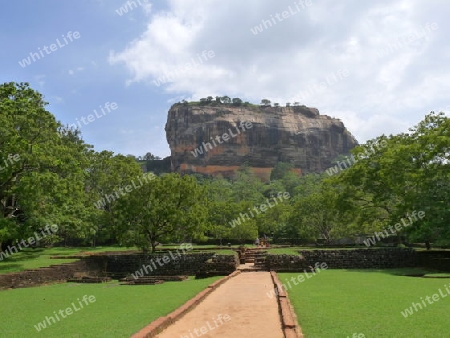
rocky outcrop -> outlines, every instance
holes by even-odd
[[[304,106],[286,107],[264,107],[253,105],[234,106],[221,104],[217,105],[178,104],[172,106],[168,113],[168,119],[165,127],[167,140],[170,146],[172,171],[184,173],[196,173],[229,176],[245,164],[256,174],[265,179],[269,177],[272,169],[279,162],[288,162],[293,164],[298,173],[321,172],[331,166],[332,161],[340,154],[346,154],[358,143],[341,121],[319,113],[317,109]]]

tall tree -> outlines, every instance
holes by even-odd
[[[184,240],[197,237],[202,237],[204,232],[208,230],[206,226],[206,210],[204,189],[200,187],[194,178],[188,175],[181,177],[177,174],[166,174],[147,181],[141,186],[119,200],[116,212],[117,218],[122,229],[122,241],[129,245],[136,245],[145,251],[150,250],[154,252],[159,242],[170,240]]]
[[[76,132],[71,132],[62,129],[62,125],[56,121],[53,115],[45,109],[47,103],[43,100],[43,96],[31,88],[28,83],[6,83],[0,86],[0,155],[3,165],[0,174],[0,228],[1,240],[22,238],[47,224],[58,223],[77,216],[72,213],[73,207],[79,203],[78,199],[83,195],[83,184],[84,174],[83,169],[86,164],[86,154],[90,147],[79,138]]]

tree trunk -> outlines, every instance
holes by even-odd
[[[401,233],[397,233],[397,246],[400,246],[402,243]]]

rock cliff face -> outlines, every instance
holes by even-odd
[[[195,173],[230,176],[244,164],[248,165],[253,172],[264,179],[268,179],[273,168],[278,162],[289,162],[293,164],[297,173],[321,172],[331,166],[331,161],[341,154],[345,154],[358,144],[354,137],[348,132],[341,121],[319,113],[317,109],[304,106],[286,107],[233,106],[229,105],[214,106],[210,105],[175,104],[170,108],[165,128],[167,140],[171,150],[172,171],[183,173]]]

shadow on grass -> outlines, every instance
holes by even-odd
[[[14,272],[21,268],[23,266],[20,264],[1,264],[0,266],[0,270],[1,272],[6,271],[4,272],[9,272],[9,270],[11,270],[10,272]]]
[[[26,261],[40,257],[42,255],[39,253],[20,253],[14,254],[14,253],[9,256],[9,257],[6,258],[5,257],[3,261],[8,262],[17,262]]]
[[[438,271],[431,269],[422,268],[416,267],[411,267],[409,268],[403,268],[381,269],[345,269],[346,272],[368,273],[373,272],[379,273],[383,273],[396,276],[423,277],[424,275],[437,273]]]

